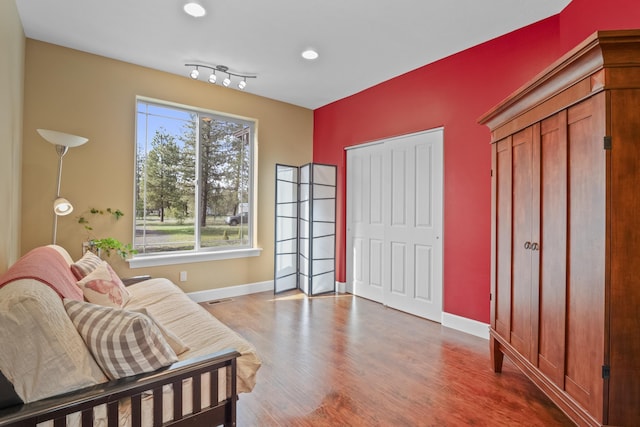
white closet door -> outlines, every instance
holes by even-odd
[[[443,133],[440,129],[386,140],[379,143],[349,150],[347,154],[347,238],[347,278],[355,294],[412,314],[440,322],[442,314],[442,296],[443,162]]]
[[[385,305],[416,315],[440,322],[442,314],[442,154],[442,132],[432,132],[412,135],[394,140],[388,144],[389,161],[386,163],[388,168],[384,175],[390,184],[390,203],[388,211],[389,217],[385,224],[385,244],[388,250],[389,267],[386,271],[385,282]]]

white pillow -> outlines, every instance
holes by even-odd
[[[176,354],[169,345],[158,328],[152,320],[143,314],[69,299],[65,299],[64,304],[66,311],[100,367],[110,379],[116,379],[153,371],[178,361]]]
[[[121,280],[106,261],[102,261],[94,270],[81,280],[76,283],[81,289],[86,300],[92,303],[109,307],[122,308],[130,300],[130,294]]]
[[[60,297],[54,290],[39,281],[31,279],[21,279],[5,285],[0,291],[0,370],[13,385],[17,394],[27,403],[101,383],[107,381],[67,314]]]

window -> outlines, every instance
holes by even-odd
[[[252,248],[252,221],[229,221],[229,217],[243,216],[252,213],[252,190],[254,122],[188,107],[171,105],[153,101],[137,99],[135,190],[135,231],[134,246],[139,255],[212,252],[226,250]]]

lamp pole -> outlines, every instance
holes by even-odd
[[[56,197],[55,195],[54,203],[60,196],[61,182],[61,178],[63,161],[63,157],[67,152],[69,147],[62,145],[56,145],[56,151],[58,155],[59,159],[58,163],[57,184]],[[52,242],[55,246],[57,238],[57,231],[58,215],[54,208],[53,213],[53,225]]]

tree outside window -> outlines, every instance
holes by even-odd
[[[252,221],[235,224],[225,224],[225,217],[252,212],[252,171],[254,130],[255,126],[253,122],[190,108],[178,107],[138,99],[137,113],[135,210],[136,214],[134,247],[141,254],[178,251],[192,251],[251,248]]]

